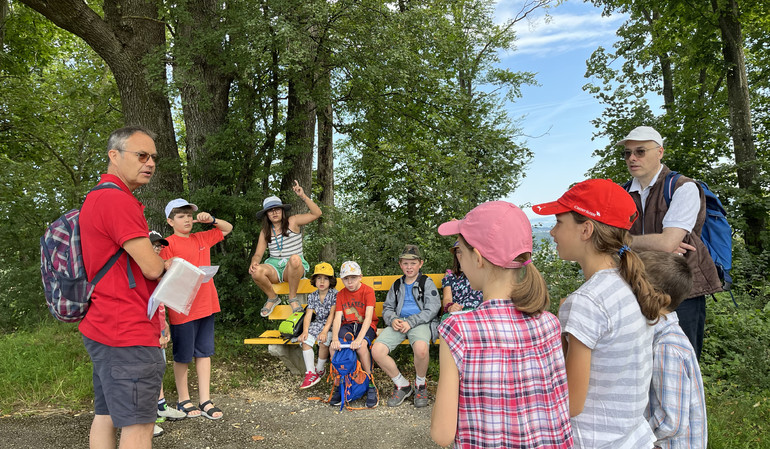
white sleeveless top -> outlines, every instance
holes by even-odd
[[[295,233],[289,228],[287,236],[273,234],[269,243],[268,246],[270,257],[277,258],[286,258],[296,254],[302,257],[303,255],[303,250],[302,233]]]

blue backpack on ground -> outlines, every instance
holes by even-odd
[[[332,374],[334,381],[334,387],[339,386],[341,396],[340,411],[349,403],[366,395],[370,381],[370,377],[362,368],[357,356],[356,351],[350,348],[348,344],[343,344],[340,350],[335,353],[332,359]]]
[[[83,261],[80,237],[79,209],[71,209],[48,226],[40,241],[41,253],[41,274],[47,305],[52,315],[60,321],[75,322],[82,320],[90,304],[90,297],[97,283],[108,271],[125,251],[121,247],[99,271],[91,282],[88,281]],[[90,192],[103,189],[122,189],[113,183],[103,183],[94,187]],[[128,261],[127,272],[130,288],[134,288],[136,284]]]
[[[726,218],[726,212],[719,198],[711,191],[706,183],[701,181],[696,181],[705,193],[706,209],[706,218],[702,229],[700,238],[706,246],[715,265],[724,290],[729,291],[732,284],[732,278],[729,273],[732,267],[732,230]],[[682,175],[674,170],[666,175],[664,186],[664,199],[668,208],[670,204],[677,181]]]

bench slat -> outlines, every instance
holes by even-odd
[[[371,287],[376,291],[387,291],[395,281],[401,277],[401,275],[387,275],[383,276],[363,276],[362,283]],[[314,292],[317,289],[311,285],[309,279],[301,279],[298,288],[298,294],[305,294]],[[273,284],[273,288],[276,293],[285,295],[289,293],[288,282],[283,282],[278,284]],[[439,290],[441,290],[441,281],[445,274],[425,274],[432,279]],[[340,278],[337,278],[337,284],[338,290],[344,287]]]
[[[277,330],[267,330],[257,338],[244,339],[244,344],[255,344],[259,345],[274,344],[279,344],[295,345],[299,344],[295,342],[291,343],[286,343],[284,339],[280,337],[280,332]],[[408,338],[406,339],[400,344],[409,344]],[[378,327],[377,332],[378,336],[382,329]],[[436,340],[434,344],[438,344],[439,340]]]

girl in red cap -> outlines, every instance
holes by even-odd
[[[662,309],[669,304],[669,297],[656,292],[647,280],[643,263],[629,247],[632,239],[628,231],[637,216],[636,205],[624,189],[610,180],[594,179],[577,184],[556,201],[534,206],[532,210],[541,215],[556,215],[557,223],[551,231],[560,259],[579,262],[587,282],[564,300],[559,311],[559,320],[562,328],[569,388],[569,408],[576,447],[595,448],[652,448],[655,438],[644,416],[652,374],[652,354],[653,324],[657,321]]]
[[[440,445],[446,446],[454,440],[456,448],[512,448],[516,447],[571,448],[573,443],[568,411],[567,382],[558,319],[547,311],[549,297],[544,279],[532,263],[532,233],[530,223],[521,209],[508,202],[497,201],[485,203],[471,210],[463,219],[442,224],[437,231],[443,235],[457,235],[458,245],[455,253],[472,288],[483,291],[483,302],[474,310],[449,316],[439,325],[440,343],[440,375],[431,422],[431,438]]]

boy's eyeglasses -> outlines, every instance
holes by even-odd
[[[126,150],[117,150],[121,152],[126,152],[136,154],[138,159],[140,163],[146,163],[150,157],[155,162],[157,162],[159,158],[159,154],[158,153],[152,154],[145,152],[138,152]]]
[[[623,153],[624,159],[629,159],[632,154],[637,158],[640,159],[644,157],[647,151],[651,151],[656,149],[659,147],[652,148],[648,148],[640,147],[632,150],[626,149]]]

